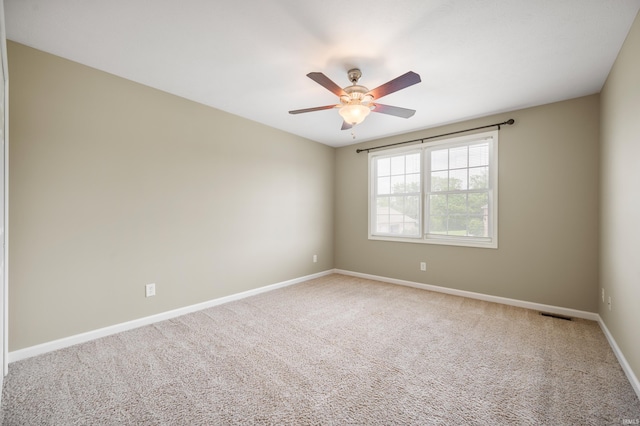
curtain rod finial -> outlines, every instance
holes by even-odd
[[[509,119],[506,123],[506,124],[511,125],[515,123],[515,120],[513,119]]]

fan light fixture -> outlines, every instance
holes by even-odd
[[[339,109],[339,113],[346,123],[348,123],[352,125],[356,125],[361,123],[371,111],[370,108],[358,102],[359,103],[351,103],[344,106]]]

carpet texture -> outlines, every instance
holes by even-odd
[[[597,323],[584,320],[567,321],[541,316],[534,311],[335,274],[10,364],[3,391],[1,418],[4,425],[183,425],[276,424],[302,425],[487,424],[574,425],[634,424],[640,417],[640,403]]]

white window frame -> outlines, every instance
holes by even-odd
[[[374,240],[447,245],[498,249],[498,130],[487,132],[479,133],[440,140],[422,144],[369,152],[368,156],[369,178],[368,217],[368,239]],[[433,234],[428,233],[429,191],[431,174],[430,153],[434,150],[459,146],[469,145],[483,140],[489,140],[489,146],[488,207],[489,211],[488,220],[488,237],[457,236]],[[418,226],[420,230],[419,235],[414,237],[379,233],[375,232],[376,198],[376,174],[375,165],[377,159],[397,155],[407,154],[419,151],[421,155],[421,175],[420,194],[421,200]]]

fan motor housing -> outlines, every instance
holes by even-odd
[[[373,99],[371,95],[364,96],[369,92],[369,89],[364,86],[354,84],[354,85],[346,87],[343,90],[346,92],[348,96],[341,96],[341,100],[343,103],[347,103],[351,101],[369,102]]]

